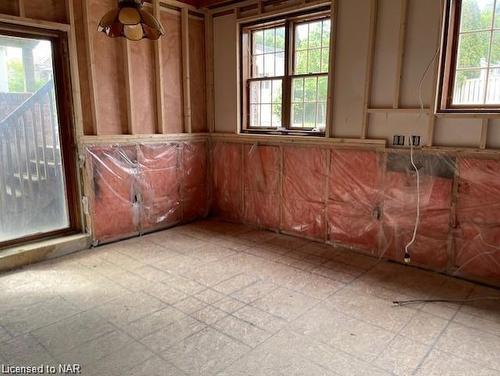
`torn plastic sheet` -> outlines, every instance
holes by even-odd
[[[426,268],[500,284],[500,161],[463,157],[459,154],[430,152],[415,148],[414,155],[420,176],[420,189],[417,193],[416,174],[410,162],[410,150],[375,151],[325,147],[323,148],[284,144],[280,146],[272,145],[216,143],[213,147],[215,188],[218,197],[216,213],[224,218],[255,225],[354,249],[378,257],[402,262],[406,245],[412,238],[416,217],[417,194],[420,199],[420,218],[415,243],[410,247],[411,263]],[[241,184],[245,189],[241,195]]]
[[[205,216],[208,211],[208,200],[206,175],[207,151],[205,143],[169,143],[162,144],[113,145],[109,146],[90,146],[86,148],[87,172],[90,183],[89,201],[93,238],[99,242],[111,241],[170,226],[177,223]],[[202,155],[192,156],[198,152]]]

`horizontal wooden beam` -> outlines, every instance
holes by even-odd
[[[83,147],[87,145],[96,144],[114,144],[116,143],[121,144],[144,143],[162,143],[180,141],[203,141],[208,140],[209,133],[196,133],[194,134],[180,133],[174,134],[148,134],[126,135],[112,135],[90,136],[84,136],[80,138],[79,143]]]
[[[49,21],[38,20],[29,18],[13,16],[10,15],[0,14],[0,21],[5,23],[38,28],[49,30],[53,30],[60,31],[69,32],[71,28],[69,24],[53,22]]]

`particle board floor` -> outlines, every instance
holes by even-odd
[[[308,241],[212,220],[200,222],[82,252],[0,276],[0,363],[12,365],[57,365],[61,363],[80,363],[83,375],[228,375],[305,375],[500,375],[500,301],[486,301],[463,305],[429,303],[405,307],[392,307],[392,300],[431,297],[462,298],[480,296],[500,296],[500,291],[432,273],[375,260]]]

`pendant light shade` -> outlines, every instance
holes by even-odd
[[[124,37],[133,41],[137,41],[145,38],[155,40],[164,34],[163,28],[159,21],[154,16],[142,9],[143,0],[118,0],[118,8],[110,11],[103,16],[98,27],[98,31],[103,32],[110,37]]]

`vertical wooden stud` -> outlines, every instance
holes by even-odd
[[[124,61],[125,83],[126,104],[127,112],[127,133],[133,136],[134,132],[133,105],[132,78],[131,71],[130,48],[128,39],[124,38],[123,37],[122,41]]]
[[[163,79],[162,51],[161,39],[159,39],[154,41],[154,46],[153,44],[154,52],[155,74],[156,109],[156,117],[157,123],[156,128],[156,132],[161,134],[166,133],[166,129],[164,115],[164,102]],[[160,0],[153,0],[153,13],[156,18],[160,20]]]
[[[331,4],[330,16],[331,24],[330,34],[329,59],[328,83],[327,100],[327,109],[326,120],[325,135],[327,138],[332,136],[333,131],[333,107],[334,85],[334,79],[335,71],[334,67],[335,63],[335,57],[334,55],[336,39],[337,21],[337,6],[338,0],[334,0]]]
[[[77,138],[84,135],[83,126],[83,119],[81,101],[80,81],[78,69],[77,50],[76,43],[75,28],[74,7],[73,0],[67,0],[66,5],[66,12],[71,28],[68,37],[69,53],[70,67],[72,94],[74,107],[74,121]]]
[[[208,129],[211,133],[215,131],[214,106],[214,78],[213,33],[213,16],[206,11],[204,20],[205,30],[205,56],[206,64],[205,68],[206,72],[206,88],[207,114],[207,123]]]
[[[25,16],[26,18],[25,4],[25,0],[18,0],[18,2],[19,16],[24,18]],[[12,1],[14,0],[10,0]]]
[[[83,0],[83,15],[85,38],[85,43],[87,55],[87,62],[88,74],[89,88],[91,99],[91,104],[90,108],[92,124],[92,135],[99,135],[98,121],[97,106],[97,93],[95,89],[95,61],[92,40],[92,35],[90,29],[89,0]]]
[[[182,38],[182,55],[183,87],[184,120],[184,131],[188,133],[192,133],[191,114],[190,82],[190,72],[189,49],[189,12],[187,8],[182,8],[181,12]]]
[[[401,0],[400,28],[399,26],[399,41],[397,59],[396,72],[396,76],[394,89],[393,108],[397,109],[399,106],[400,97],[401,83],[403,72],[403,64],[405,49],[405,45],[407,22],[407,16],[408,0]]]
[[[482,121],[481,129],[480,146],[479,144],[480,149],[486,149],[487,137],[488,134],[489,120],[488,118],[483,118]]]
[[[363,112],[364,110],[362,127],[361,134],[361,138],[364,139],[367,137],[368,124],[369,116],[368,109],[370,105],[370,99],[372,86],[373,76],[373,65],[375,48],[376,40],[377,22],[378,12],[378,0],[371,0],[370,20],[369,41],[365,77],[364,99]]]

